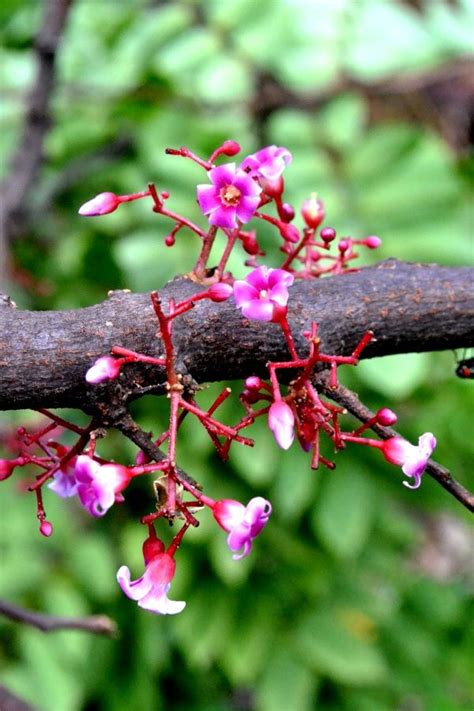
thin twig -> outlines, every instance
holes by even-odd
[[[20,607],[4,600],[0,600],[0,614],[14,621],[30,625],[44,632],[48,632],[67,629],[72,629],[83,630],[95,634],[113,637],[117,637],[118,631],[115,621],[108,617],[103,615],[97,615],[80,618],[57,616],[34,612]]]
[[[329,374],[325,372],[317,375],[316,380],[319,391],[342,406],[349,412],[362,422],[366,422],[375,416],[367,407],[363,405],[356,394],[349,389],[339,384],[335,389],[329,386]],[[451,473],[444,467],[430,459],[425,471],[471,512],[474,512],[474,495],[452,477]],[[393,428],[374,425],[372,428],[381,438],[385,440],[395,436],[402,436]]]

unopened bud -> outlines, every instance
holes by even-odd
[[[10,477],[14,469],[17,465],[17,460],[10,460],[0,459],[0,481],[4,480]]]
[[[223,282],[217,282],[211,286],[208,290],[209,297],[212,301],[217,302],[222,302],[227,300],[231,296],[233,292],[233,288],[230,284]]]
[[[123,363],[123,359],[118,359],[108,356],[103,356],[95,361],[92,367],[87,370],[85,377],[86,381],[91,384],[99,384],[115,378],[119,375]]]
[[[300,236],[298,229],[294,225],[290,224],[280,223],[279,230],[281,235],[286,242],[295,243],[299,242]]]
[[[342,255],[344,253],[350,248],[350,241],[347,239],[341,239],[338,244],[338,249]]]
[[[39,530],[41,534],[45,537],[49,537],[51,536],[53,532],[53,528],[52,524],[48,521],[47,520],[43,520],[40,524]]]
[[[323,202],[317,198],[315,193],[313,193],[310,198],[306,199],[303,203],[301,211],[302,216],[307,226],[312,229],[316,229],[322,222],[325,216],[325,210]]]
[[[111,192],[104,192],[99,194],[81,206],[78,212],[83,216],[98,216],[111,213],[117,209],[121,201],[118,196]]]
[[[280,215],[282,219],[286,222],[290,222],[294,219],[295,215],[295,211],[292,205],[288,203],[283,203],[281,206],[280,211]]]
[[[329,227],[324,227],[320,232],[320,237],[325,243],[329,243],[333,241],[336,237],[336,232],[333,228]]]
[[[223,144],[216,149],[211,155],[209,161],[210,159],[211,164],[218,156],[223,155],[231,157],[239,153],[241,149],[239,143],[233,140],[226,140]]]
[[[377,423],[383,426],[389,426],[394,425],[397,421],[397,415],[393,411],[388,408],[381,408],[376,414]]]
[[[382,244],[382,240],[377,236],[372,235],[372,236],[367,237],[363,242],[364,244],[371,249],[376,249]]]
[[[257,391],[261,389],[263,385],[263,381],[257,376],[249,376],[245,381],[245,387],[250,390],[257,390]]]
[[[263,190],[268,196],[273,198],[278,197],[283,193],[284,189],[284,183],[283,179],[280,175],[279,177],[272,180],[265,178],[260,178],[260,185],[262,186]]]

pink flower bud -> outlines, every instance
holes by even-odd
[[[83,216],[98,216],[111,213],[117,209],[121,201],[119,197],[113,193],[109,192],[104,192],[99,194],[81,206],[78,212]]]
[[[239,143],[233,140],[227,140],[222,144],[220,152],[225,155],[231,157],[239,153],[241,149]]]
[[[283,178],[280,176],[276,178],[260,178],[260,183],[262,187],[264,192],[270,197],[276,198],[280,197],[284,190],[284,183]]]
[[[208,289],[208,293],[211,300],[215,302],[222,302],[227,300],[231,296],[233,292],[233,288],[230,284],[222,282],[217,282]]]
[[[285,241],[292,243],[296,243],[300,240],[300,235],[298,230],[293,224],[280,223],[279,230],[281,235]]]
[[[10,477],[14,469],[17,465],[16,460],[10,460],[0,459],[0,481],[5,480]]]
[[[245,387],[250,390],[255,390],[257,391],[261,389],[263,385],[263,381],[257,376],[249,376],[245,381]]]
[[[115,378],[119,375],[123,362],[122,360],[107,356],[103,356],[95,361],[92,367],[87,372],[85,378],[88,383],[93,384],[99,384]]]
[[[388,408],[382,408],[376,413],[377,423],[383,426],[389,426],[394,425],[397,421],[397,415],[393,411]]]
[[[350,247],[350,241],[347,239],[341,239],[338,244],[338,249],[341,254],[345,253]]]
[[[46,520],[42,520],[44,521],[41,521],[39,529],[41,534],[45,537],[49,537],[51,536],[53,532],[53,528],[52,524],[48,521]]]
[[[286,222],[290,222],[294,219],[295,215],[295,211],[292,205],[288,203],[283,203],[281,207],[281,215],[282,219]]]
[[[294,438],[294,414],[290,407],[283,400],[277,400],[271,406],[268,415],[268,424],[279,446],[286,450],[291,446]]]
[[[242,244],[244,249],[246,253],[251,255],[255,255],[259,254],[260,250],[254,232],[250,233],[245,233],[242,237]]]
[[[329,243],[333,241],[336,237],[336,232],[333,228],[329,227],[324,227],[320,232],[320,237],[325,243]]]
[[[382,244],[382,240],[377,236],[369,236],[363,241],[365,245],[371,249],[376,249]]]
[[[310,198],[306,199],[303,203],[301,211],[302,216],[306,224],[309,228],[316,229],[322,222],[325,216],[325,211],[323,202],[317,198],[315,193],[313,193]]]
[[[144,560],[146,565],[154,558],[165,551],[165,545],[157,536],[152,534],[144,542],[142,548]]]

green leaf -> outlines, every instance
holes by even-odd
[[[429,378],[429,355],[413,353],[376,358],[361,361],[357,369],[357,374],[366,385],[392,400],[403,400],[409,396],[423,383]]]
[[[374,486],[368,475],[360,466],[356,466],[341,455],[341,460],[333,472],[320,472],[325,479],[321,487],[321,491],[313,510],[311,521],[313,529],[321,542],[334,556],[344,558],[357,555],[363,547],[369,535],[374,515],[376,499]]]
[[[387,675],[388,670],[383,656],[370,637],[350,627],[337,609],[331,608],[308,616],[298,624],[294,634],[294,641],[300,653],[302,660],[317,672],[328,677],[335,682],[359,686],[381,683]]]
[[[316,708],[315,704],[318,685],[318,679],[313,672],[298,659],[290,655],[287,649],[276,648],[273,655],[268,661],[263,677],[257,688],[257,706],[259,711],[288,711],[288,709],[298,709],[298,711],[312,711]]]

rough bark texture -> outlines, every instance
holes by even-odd
[[[127,366],[119,380],[102,386],[88,386],[84,379],[85,372],[98,356],[109,353],[111,346],[118,345],[151,355],[161,354],[161,343],[157,335],[157,321],[152,310],[149,295],[113,291],[103,303],[78,310],[57,312],[30,312],[13,308],[5,299],[0,310],[0,408],[78,407],[90,412],[97,412],[99,401],[114,401],[119,405],[146,392],[163,392],[163,371],[149,366]],[[304,352],[306,344],[301,334],[313,319],[319,324],[323,352],[349,355],[366,329],[372,329],[377,340],[364,351],[363,357],[460,348],[471,345],[474,328],[474,270],[405,263],[389,260],[357,272],[315,281],[298,281],[291,289],[289,317],[300,352]],[[244,320],[232,300],[222,304],[202,301],[190,312],[175,320],[174,339],[179,369],[190,383],[238,379],[253,373],[262,374],[267,360],[287,359],[288,355],[278,325]],[[169,298],[182,300],[200,288],[190,280],[181,277],[167,284],[160,292],[165,307]]]

